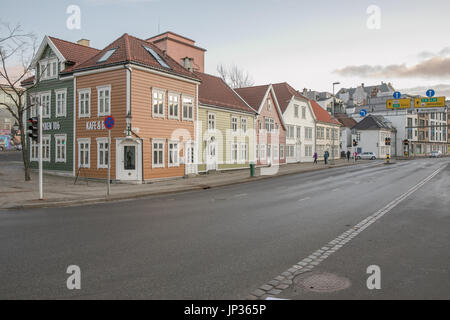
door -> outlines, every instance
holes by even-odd
[[[216,143],[214,140],[207,142],[206,155],[206,161],[207,171],[212,170],[217,170],[217,152]]]
[[[124,143],[119,146],[119,169],[118,176],[119,180],[138,180],[138,145],[135,143]]]
[[[296,148],[296,161],[299,162],[301,161],[301,144],[299,143],[297,143]]]
[[[195,144],[192,142],[187,142],[185,146],[185,174],[187,175],[196,173],[195,156]]]

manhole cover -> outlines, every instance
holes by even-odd
[[[306,274],[299,276],[294,279],[296,286],[304,290],[323,293],[326,292],[333,292],[346,289],[350,287],[351,283],[349,279],[334,274],[328,273],[317,273],[315,274]]]

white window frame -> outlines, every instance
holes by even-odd
[[[39,147],[38,143],[30,138],[29,141],[30,139],[30,161],[38,161],[39,157]],[[34,153],[34,157],[33,155]]]
[[[242,142],[240,145],[239,155],[241,164],[242,163],[245,163],[247,161],[248,157],[248,144],[246,142]]]
[[[166,94],[165,90],[156,88],[152,88],[152,116],[154,118],[164,118],[165,116],[165,100]],[[161,101],[162,103],[162,114],[159,109],[160,109],[159,104]],[[157,107],[157,112],[155,112],[155,102],[159,103]],[[162,94],[162,98],[161,99],[160,94]],[[155,94],[157,95],[155,98]]]
[[[165,156],[166,140],[164,139],[152,139],[151,143],[152,153],[151,152],[152,158],[152,168],[165,168]],[[154,144],[162,144],[162,163],[155,163],[154,150],[155,152]],[[159,147],[157,150],[159,151]]]
[[[295,118],[299,118],[299,105],[294,105],[294,116]]]
[[[207,115],[207,128],[209,132],[214,132],[216,129],[216,114],[212,112],[208,112]]]
[[[247,118],[243,117],[241,119],[241,132],[245,134],[247,131],[248,126],[248,122]]]
[[[272,103],[270,99],[268,97],[267,102],[267,110],[270,111],[271,111],[272,105]]]
[[[306,119],[306,106],[302,106],[302,119]]]
[[[89,88],[85,88],[87,89],[79,89],[78,92],[78,116],[79,118],[90,117],[91,115],[91,89]],[[81,97],[82,94],[86,95],[87,93],[89,96],[89,98],[87,100],[85,97],[82,101]],[[84,113],[81,113],[81,102],[83,101],[84,103]],[[87,114],[86,111],[86,101],[89,105],[89,111]]]
[[[91,139],[89,138],[79,138],[78,140],[77,138],[78,148],[78,168],[82,167],[83,168],[90,168],[91,148]],[[88,163],[86,164],[81,165],[81,151],[86,152],[87,150],[88,154]],[[81,150],[81,144],[87,144],[88,146],[86,150]]]
[[[237,163],[238,162],[239,154],[239,144],[236,142],[231,142],[231,160],[233,163]]]
[[[51,162],[51,135],[46,134],[48,135],[42,135],[42,161],[49,162]],[[45,148],[48,143],[48,151],[47,153],[45,149]],[[46,142],[47,140],[48,142],[47,144]]]
[[[285,157],[284,151],[285,149],[285,145],[282,144],[280,145],[279,146],[280,159],[284,159]]]
[[[47,91],[45,92],[40,92],[39,95],[39,104],[42,105],[42,117],[45,119],[51,118],[51,95],[52,97],[51,91]],[[48,109],[44,107],[43,102],[43,97],[48,97],[48,102],[47,100],[48,105]],[[38,111],[37,114],[39,113]],[[47,111],[49,112],[46,112]]]
[[[40,61],[39,62],[39,70],[40,75],[39,80],[47,80],[56,79],[58,76],[58,67],[59,63],[57,58],[47,58],[49,59],[44,59]],[[55,66],[55,70],[53,70],[52,66]],[[45,69],[45,72],[43,72],[43,69]]]
[[[238,117],[236,116],[231,116],[231,129],[233,133],[239,132],[238,131],[238,125],[239,127],[238,121]]]
[[[182,95],[182,102],[181,100],[182,106],[182,120],[187,121],[194,121],[194,116],[195,118],[194,111],[194,97],[192,96],[186,95]],[[192,117],[185,117],[185,101],[184,101],[185,99],[189,99],[191,100],[190,107],[189,104],[186,107],[190,108],[192,112]],[[189,115],[189,111],[187,114]]]
[[[56,134],[54,135],[55,141],[55,163],[66,163],[67,159],[67,134]],[[63,154],[64,154],[63,158],[60,157],[58,153],[58,146],[60,146],[64,150]],[[64,143],[61,142],[64,141]]]
[[[173,92],[169,92],[168,95],[168,119],[172,119],[179,120],[180,118],[180,96],[182,96],[178,93]],[[171,98],[175,98],[173,97],[177,98],[176,107],[176,109],[172,108],[175,103]],[[172,116],[171,111],[176,110],[177,114],[175,117],[173,114]]]
[[[106,158],[106,153],[109,151],[107,146],[108,142],[108,138],[106,137],[99,137],[101,138],[96,138],[97,146],[97,168],[101,169],[105,169],[108,168],[108,164],[106,164],[106,161],[108,161],[109,155]],[[100,164],[100,159],[102,158],[103,162],[103,164]],[[100,144],[103,144],[103,148],[100,148]],[[101,158],[100,154],[101,150],[103,153]]]
[[[179,167],[180,165],[180,142],[177,140],[169,140],[168,143],[168,167]],[[175,156],[176,157],[174,157],[176,161],[175,162],[171,164],[170,161],[170,157],[173,152]],[[171,145],[176,145],[176,150],[175,148],[171,148]]]
[[[58,117],[66,117],[67,113],[67,89],[65,88],[63,89],[59,89],[55,90],[55,116]],[[61,101],[62,104],[61,109],[61,113],[58,112],[58,105],[60,101]],[[62,101],[59,99],[58,95],[59,95],[62,94],[64,95],[64,99]]]
[[[100,86],[96,87],[97,91],[97,106],[98,116],[109,116],[111,113],[111,85],[102,85],[104,86]],[[101,101],[103,101],[103,108],[104,108],[103,112],[101,112],[100,107]],[[106,99],[105,92],[108,92],[108,96]],[[103,97],[102,98],[100,97],[101,93],[103,93]],[[106,106],[108,106],[108,110],[106,110]],[[106,105],[106,101],[108,102]]]
[[[260,147],[260,160],[264,161],[265,160],[266,160],[267,151],[266,150],[266,146],[265,144],[261,144]]]

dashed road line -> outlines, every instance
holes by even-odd
[[[247,298],[249,300],[267,299],[269,297],[277,296],[292,285],[294,277],[306,272],[310,271],[331,255],[337,251],[364,230],[376,221],[388,213],[400,203],[432,179],[449,164],[445,164],[436,170],[430,175],[380,209],[337,237],[296,264],[267,283],[261,286],[250,294]]]
[[[311,197],[307,197],[305,198],[299,199],[298,202],[306,201],[307,200],[311,199]]]

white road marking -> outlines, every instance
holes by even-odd
[[[298,202],[300,202],[311,199],[310,197],[306,197],[306,198],[299,199]]]
[[[331,255],[337,251],[361,232],[390,211],[433,178],[449,164],[446,163],[435,171],[430,175],[412,187],[407,191],[393,200],[385,206],[360,222],[350,229],[346,231],[339,236],[294,265],[290,268],[256,290],[249,296],[249,299],[265,299],[270,296],[276,296],[293,284],[294,277],[305,272],[310,271]]]

